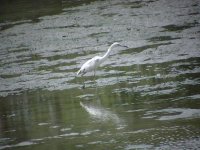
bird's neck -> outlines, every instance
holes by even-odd
[[[107,51],[102,58],[101,62],[102,62],[108,57],[110,53],[112,48],[114,45],[112,44],[108,49]]]

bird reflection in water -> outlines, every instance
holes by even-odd
[[[123,123],[123,121],[117,116],[118,115],[104,108],[99,104],[92,102],[80,102],[80,104],[82,107],[83,108],[88,112],[91,117],[100,121],[106,122],[110,121],[113,122],[113,123],[121,126]]]

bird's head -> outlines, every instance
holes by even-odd
[[[123,45],[117,42],[114,42],[111,46],[111,47],[115,46],[119,46],[123,47],[128,48],[128,46]]]

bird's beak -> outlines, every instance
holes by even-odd
[[[120,44],[121,47],[130,48],[128,47],[129,46],[123,45]]]

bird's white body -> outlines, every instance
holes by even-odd
[[[101,63],[105,61],[105,60],[109,55],[112,48],[117,45],[121,46],[123,45],[121,45],[117,42],[116,42],[112,44],[108,49],[105,55],[103,56],[96,56],[84,63],[80,69],[77,73],[78,76],[79,74],[83,75],[88,72],[92,71],[96,72],[95,71],[98,66],[100,66]]]
[[[100,61],[102,57],[98,56],[96,56],[94,57],[83,64],[81,68],[77,73],[77,75],[82,74],[82,75],[86,73],[94,70],[100,65]]]

